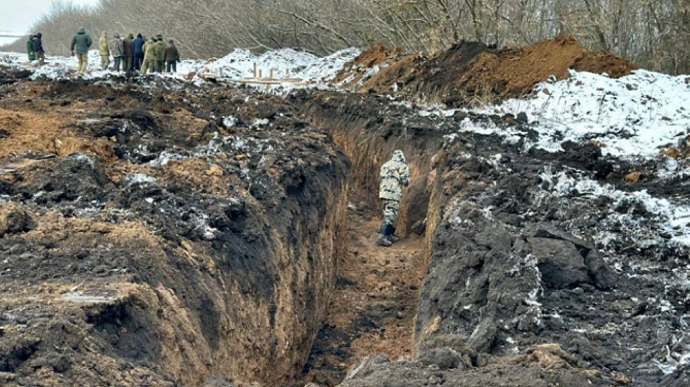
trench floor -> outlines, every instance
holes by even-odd
[[[400,241],[388,248],[377,246],[376,241],[380,220],[376,210],[351,206],[348,210],[348,252],[339,264],[339,274],[335,291],[330,302],[326,322],[318,334],[304,370],[305,382],[312,382],[327,386],[333,386],[341,382],[349,368],[369,355],[384,354],[391,359],[409,358],[412,354],[413,329],[421,282],[425,274],[424,249],[425,237],[414,234],[403,235]]]

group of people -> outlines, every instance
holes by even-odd
[[[110,63],[110,57],[112,56],[114,60],[114,70],[119,72],[122,64],[122,71],[132,72],[136,70],[141,71],[144,75],[148,72],[177,72],[177,64],[180,60],[179,52],[172,39],[165,44],[161,34],[152,37],[147,41],[140,32],[135,39],[131,33],[124,40],[117,32],[112,39],[108,39],[107,32],[103,31],[101,34],[98,47],[101,58],[101,70],[107,69]]]
[[[29,57],[29,61],[33,61],[38,59],[40,64],[43,65],[45,61],[45,57],[44,52],[42,40],[42,33],[39,32],[34,35],[30,35],[26,44],[27,52]]]
[[[101,57],[101,70],[107,70],[110,64],[112,55],[114,70],[128,72],[141,71],[144,75],[148,72],[177,72],[177,64],[180,60],[179,52],[173,40],[168,40],[167,46],[164,42],[162,35],[154,36],[147,40],[139,33],[135,39],[132,33],[123,39],[117,32],[112,39],[108,39],[107,32],[103,31],[98,42],[98,50]],[[93,44],[93,40],[82,26],[71,40],[70,48],[72,55],[76,55],[78,59],[78,73],[86,72],[88,65],[88,52]],[[27,54],[30,62],[38,59],[40,66],[44,64],[45,58],[42,41],[42,34],[38,33],[29,37],[27,44]]]

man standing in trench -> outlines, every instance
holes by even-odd
[[[399,208],[399,203],[402,197],[402,190],[403,186],[408,186],[410,181],[410,173],[402,150],[395,150],[391,159],[382,166],[380,172],[380,181],[379,198],[381,199],[383,212],[383,218],[377,242],[378,245],[387,247],[391,246],[393,242],[397,241],[394,224],[397,219]]]

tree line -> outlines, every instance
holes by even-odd
[[[432,52],[445,48],[462,39],[471,40],[502,46],[521,46],[560,34],[571,34],[589,49],[609,51],[649,69],[675,74],[690,72],[690,0],[293,0],[103,0],[94,8],[79,7],[66,0],[53,1],[52,9],[32,27],[32,32],[43,32],[45,45],[49,54],[68,54],[70,40],[77,28],[83,26],[95,37],[103,31],[124,33],[163,34],[165,38],[174,38],[185,56],[199,58],[224,56],[236,47],[262,50],[283,47],[301,48],[320,55],[351,47],[366,47],[377,41],[406,52]],[[12,49],[21,51],[24,42],[19,41]]]

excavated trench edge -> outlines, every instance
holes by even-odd
[[[398,136],[385,138],[374,130],[367,130],[371,117],[355,117],[322,107],[315,103],[303,110],[304,117],[311,117],[311,124],[330,133],[336,146],[346,154],[351,166],[347,179],[351,194],[353,190],[357,196],[364,197],[369,206],[376,209],[375,213],[378,217],[378,169],[390,156],[395,149],[402,149],[406,154],[411,173],[410,190],[416,193],[405,195],[402,201],[398,224],[401,235],[410,235],[412,224],[424,218],[425,230],[422,236],[422,267],[415,268],[421,273],[419,287],[415,290],[414,313],[416,317],[416,310],[431,251],[431,241],[438,222],[439,210],[436,204],[441,199],[436,193],[436,184],[432,184],[428,181],[433,157],[441,149],[442,139],[415,145]],[[414,317],[409,335],[412,353],[410,357],[416,357],[418,352]],[[409,214],[414,207],[416,214],[414,219],[410,219]],[[338,385],[343,379],[327,384]],[[311,380],[301,380],[299,384],[303,385]],[[345,216],[342,221],[347,221],[349,216]],[[340,275],[340,264],[336,275]],[[376,231],[371,230],[373,239]],[[380,248],[374,244],[373,249]],[[372,356],[378,353],[368,353]],[[343,259],[342,255],[337,259]]]

